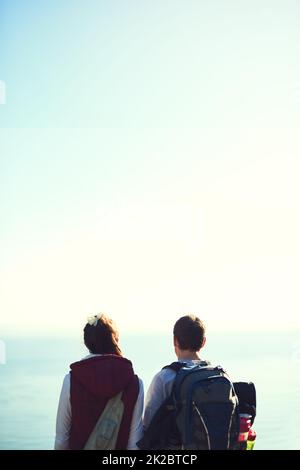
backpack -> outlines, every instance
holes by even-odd
[[[110,399],[107,403],[85,445],[84,450],[111,450],[115,449],[116,444],[124,410],[124,405],[122,399],[122,392],[121,392]]]
[[[171,394],[157,411],[143,437],[138,443],[139,449],[186,449],[197,450],[220,449],[238,449],[239,419],[239,401],[233,384],[222,367],[212,367],[206,360],[192,366],[185,363],[176,362],[164,367],[173,369],[176,374]]]

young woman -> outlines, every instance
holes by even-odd
[[[113,321],[104,314],[89,317],[84,330],[84,342],[90,354],[78,362],[71,364],[70,373],[65,376],[60,397],[57,414],[56,429],[55,449],[59,450],[76,449],[83,449],[99,417],[110,399],[122,391],[122,398],[124,410],[116,445],[116,449],[138,449],[136,445],[142,434],[143,392],[143,383],[134,373],[131,362],[123,357],[118,343],[119,336]]]

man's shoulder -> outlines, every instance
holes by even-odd
[[[187,364],[187,362],[185,361],[175,361],[173,362],[168,364],[164,366],[160,369],[155,376],[156,377],[162,377],[169,376],[174,377],[181,368]],[[194,365],[196,365],[196,362],[198,363],[198,361],[197,361],[193,361]]]
[[[171,368],[164,366],[163,368],[156,373],[153,379],[153,381],[158,382],[162,382],[164,383],[169,381],[173,379],[176,375],[176,371]]]

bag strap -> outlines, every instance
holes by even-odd
[[[123,390],[109,400],[99,417],[84,447],[84,450],[110,450],[115,449],[116,444],[121,423],[124,411],[124,405],[122,399]]]
[[[187,363],[183,362],[179,362],[177,361],[163,367],[162,370],[166,369],[170,369],[177,373],[183,367],[187,365]]]
[[[166,369],[170,369],[176,372],[180,372],[178,371],[189,364],[186,362],[181,362],[177,361],[163,367],[162,370]],[[211,366],[210,362],[208,361],[200,361],[199,365],[203,367]]]
[[[183,377],[182,376],[181,378],[179,373],[182,369],[188,365],[188,363],[186,362],[181,362],[177,361],[163,367],[162,370],[166,369],[170,369],[174,371],[176,374],[174,382],[172,388],[172,394],[170,395],[174,395],[175,399],[177,399],[179,385],[182,381]],[[199,363],[190,368],[190,370],[186,369],[185,374],[184,372],[183,376],[188,374],[192,372],[193,368],[196,368],[197,366],[206,367],[211,367],[211,365],[209,361],[200,361]]]

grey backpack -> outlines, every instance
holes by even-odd
[[[224,370],[221,366],[213,367],[207,362],[203,361],[199,364],[191,366],[184,363],[174,363],[167,367],[177,372],[171,396],[174,409],[175,424],[177,428],[177,434],[182,449],[202,450],[209,449],[238,449],[239,417],[238,399],[233,384]]]

